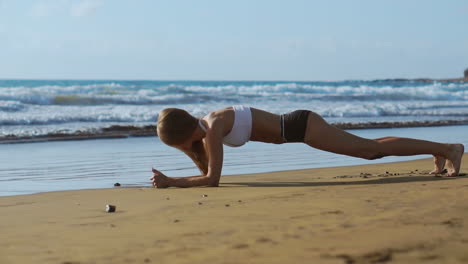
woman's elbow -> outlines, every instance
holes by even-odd
[[[218,177],[208,176],[208,182],[207,186],[212,187],[219,187],[219,185],[220,177]]]

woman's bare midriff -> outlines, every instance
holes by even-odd
[[[258,141],[268,143],[272,143],[279,144],[284,143],[281,135],[281,131],[280,116],[278,115],[261,110],[253,108],[251,108],[252,116],[252,128],[250,141]]]

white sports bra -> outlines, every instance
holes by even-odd
[[[223,144],[232,147],[239,147],[243,145],[250,140],[252,125],[252,116],[250,107],[239,105],[235,105],[237,106],[232,106],[234,111],[234,119],[233,126],[230,132],[223,139]],[[199,123],[200,127],[206,132],[207,130],[206,126],[202,123],[200,118]]]

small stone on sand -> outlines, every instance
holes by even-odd
[[[106,212],[111,213],[116,211],[116,207],[117,206],[113,205],[108,204],[107,206],[106,204]]]

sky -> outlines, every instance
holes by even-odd
[[[410,0],[325,0],[321,1],[303,0],[132,0],[0,0],[0,79],[132,79],[165,80],[334,80],[431,77],[436,78],[461,77],[464,69],[468,68],[468,0]]]

